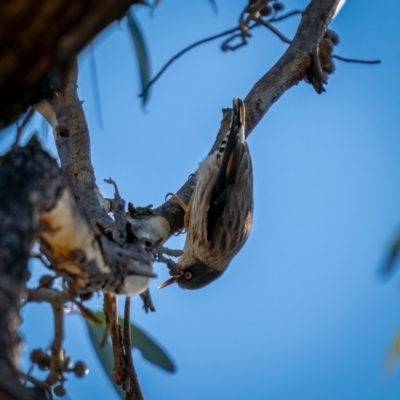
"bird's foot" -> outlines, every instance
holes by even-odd
[[[185,212],[183,222],[183,226],[178,232],[178,234],[185,233],[187,230],[189,225],[191,209],[192,209],[193,195],[193,193],[190,200],[188,204],[185,204],[184,202],[177,194],[173,193],[168,193],[167,195],[172,195],[172,199],[176,201],[184,211]]]

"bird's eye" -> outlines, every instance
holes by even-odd
[[[189,272],[186,272],[184,276],[186,278],[184,279],[190,280],[192,276],[193,275]]]

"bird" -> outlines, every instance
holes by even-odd
[[[170,268],[171,278],[161,284],[160,289],[176,282],[181,289],[199,289],[208,285],[220,277],[225,271],[234,257],[241,249],[247,240],[251,231],[253,218],[253,171],[249,147],[245,137],[245,103],[239,99],[234,99],[230,127],[218,148],[201,163],[195,175],[195,184],[190,201],[186,205],[175,193],[172,197],[185,210],[184,221],[184,227],[187,233],[182,255],[177,262],[176,268]]]

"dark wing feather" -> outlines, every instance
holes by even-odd
[[[226,146],[219,173],[212,191],[207,218],[207,237],[209,241],[214,237],[216,227],[223,213],[224,209],[227,205],[228,196],[233,194],[228,188],[232,185],[238,185],[243,184],[243,175],[248,176],[248,168],[251,168],[251,161],[249,166],[250,156],[249,158],[247,142],[242,141],[238,134],[238,130],[245,124],[245,113],[243,101],[239,100],[234,100],[233,107],[233,113],[229,137]]]

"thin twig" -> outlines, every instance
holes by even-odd
[[[22,380],[23,380],[23,385],[26,386],[28,381],[27,377],[30,377],[34,369],[34,366],[36,366],[32,363],[25,376]]]
[[[51,304],[53,309],[54,317],[54,337],[51,346],[50,372],[46,380],[48,384],[52,385],[60,380],[60,374],[63,369],[63,355],[62,344],[64,337],[64,299],[60,296],[56,297]]]
[[[240,31],[240,27],[238,26],[218,34],[211,36],[196,42],[188,46],[179,52],[170,59],[161,69],[155,76],[154,78],[149,81],[147,85],[144,89],[139,95],[139,97],[143,97],[149,89],[160,77],[172,63],[184,54],[194,48],[200,45],[234,33]],[[294,10],[278,17],[274,17],[268,22],[277,22],[282,21],[286,19],[295,15],[301,14],[304,12],[301,10]],[[234,50],[244,45],[245,44],[241,43],[235,46],[231,46],[227,49]],[[235,35],[228,39],[227,43],[231,42],[234,39],[241,36],[241,32],[240,34]],[[250,30],[258,26],[258,24],[253,24],[248,27]]]
[[[159,78],[172,63],[177,59],[187,52],[196,47],[200,45],[228,35],[240,30],[239,26],[234,28],[230,29],[219,34],[214,35],[196,42],[185,48],[171,58],[161,69],[155,76],[154,78],[150,80],[146,87],[144,89],[139,95],[139,97],[143,97],[149,89]]]
[[[113,294],[105,294],[104,299],[103,308],[106,320],[107,325],[111,325],[111,329],[110,329],[112,344],[114,363],[114,369],[112,377],[115,384],[118,385],[122,385],[125,380],[125,359],[123,354],[123,350],[121,344],[121,338],[119,332],[118,326],[117,311],[117,296]]]
[[[106,324],[106,327],[103,333],[103,336],[101,341],[99,345],[99,348],[103,348],[106,346],[109,335],[110,337],[111,328],[114,323],[115,319],[115,316],[111,315],[113,316],[110,316],[110,322]]]
[[[282,15],[281,15],[278,17],[275,16],[268,21],[270,22],[279,22],[284,20],[288,18],[296,15],[303,14],[304,10],[294,10]]]
[[[289,39],[284,35],[276,28],[270,23],[271,22],[266,21],[260,17],[259,17],[255,19],[255,21],[264,26],[272,32],[284,42],[288,44],[291,44],[291,40]]]
[[[104,179],[105,182],[114,186],[114,190],[115,190],[112,208],[112,211],[114,216],[116,233],[115,238],[116,241],[121,244],[126,242],[126,222],[127,224],[125,209],[125,201],[121,198],[116,182],[110,178],[108,179]]]
[[[23,371],[18,371],[19,374],[22,379],[31,383],[35,386],[41,388],[45,390],[47,390],[51,389],[51,388],[47,382],[39,380],[29,375],[22,372]]]
[[[12,147],[13,149],[17,147],[23,131],[26,126],[35,112],[35,109],[32,107],[31,106],[28,112],[22,122],[21,125],[18,126],[17,129],[15,140]]]
[[[371,64],[379,64],[383,61],[379,60],[364,60],[347,58],[334,54],[333,53],[332,58],[334,58],[345,62],[352,63]]]
[[[276,22],[279,20],[277,19],[272,19],[269,21],[265,21],[260,17],[255,19],[255,21],[269,29],[272,32],[277,36],[284,42],[288,44],[291,44],[291,40],[285,36],[269,22]],[[335,54],[334,53],[331,57],[345,62],[351,63],[372,64],[380,64],[382,60],[366,60],[346,58]],[[289,13],[291,15],[289,16],[294,15],[298,13],[300,13],[300,11],[294,11],[295,14]]]
[[[130,378],[130,383],[129,388],[126,388],[126,400],[144,400],[142,392],[139,384],[134,366],[132,354],[131,334],[130,321],[130,311],[131,297],[127,295],[125,299],[124,320],[124,337],[123,339],[125,354],[127,362],[127,372]]]
[[[158,80],[174,61],[190,50],[200,45],[231,34],[235,35],[227,39],[221,46],[224,50],[235,50],[247,44],[243,39],[239,44],[232,46],[228,44],[238,37],[242,37],[242,33],[241,33],[233,34],[241,29],[239,25],[237,27],[230,29],[219,34],[214,35],[196,42],[180,51],[170,59],[147,85],[139,95],[139,97],[143,97],[154,83]],[[256,19],[257,23],[249,25],[248,29],[251,30],[260,25],[265,26],[281,39],[285,43],[290,44],[291,40],[285,36],[270,23],[273,22],[279,22],[296,15],[304,14],[304,10],[294,10],[282,15],[272,17],[268,22],[260,17]],[[361,60],[349,59],[339,56],[333,55],[333,57],[343,61],[368,64],[377,64],[381,62],[380,60],[369,61]]]
[[[53,289],[43,288],[38,288],[36,289],[28,289],[27,294],[27,301],[32,302],[47,302],[52,306],[54,317],[54,337],[51,346],[50,371],[45,381],[47,385],[51,386],[63,380],[62,373],[64,369],[64,352],[62,347],[64,336],[64,305],[71,297],[70,293]]]

